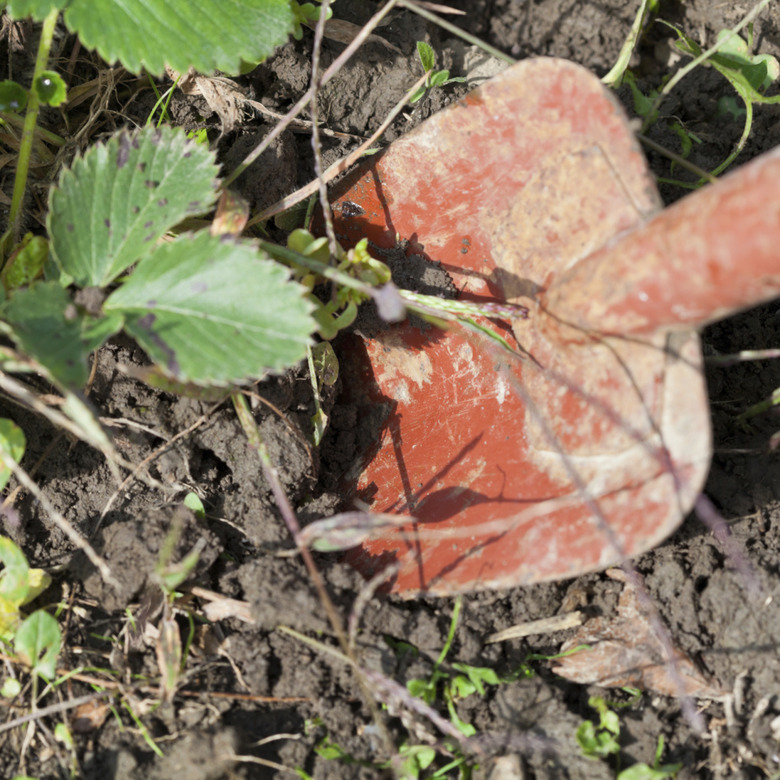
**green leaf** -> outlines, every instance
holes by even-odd
[[[330,387],[336,383],[339,373],[339,365],[338,358],[331,344],[327,341],[318,343],[312,347],[312,356],[319,387],[327,386]]]
[[[18,679],[7,677],[4,681],[2,687],[0,690],[0,696],[7,699],[14,698],[20,694],[22,689],[21,683]]]
[[[666,780],[673,777],[679,772],[683,765],[680,763],[665,765],[651,767],[644,763],[639,763],[621,771],[617,776],[617,780]]]
[[[17,607],[24,603],[29,589],[29,566],[23,553],[15,543],[6,537],[0,537],[0,561],[5,565],[0,575],[0,601],[3,605],[10,604]]]
[[[289,280],[287,269],[270,260],[250,243],[202,234],[183,236],[173,243],[162,245],[150,256],[141,261],[129,281],[110,296],[104,306],[104,310],[118,312],[126,316],[126,328],[167,374],[178,380],[220,386],[260,377],[270,371],[283,370],[303,358],[314,326],[304,288]]]
[[[43,71],[36,79],[33,85],[33,88],[37,94],[40,102],[55,107],[60,105],[67,100],[67,89],[64,81],[55,71]]]
[[[205,509],[203,503],[197,494],[191,491],[184,496],[183,504],[193,512],[197,518],[202,520],[205,519],[206,515]]]
[[[21,111],[26,105],[28,96],[27,91],[20,85],[14,81],[6,80],[0,83],[0,112],[17,111]]]
[[[181,665],[182,655],[182,647],[180,629],[174,618],[165,617],[160,621],[157,648],[158,667],[161,674],[162,699],[169,702],[177,687]]]
[[[417,49],[423,68],[425,72],[431,71],[435,66],[435,53],[433,48],[428,44],[422,41],[418,41],[416,45]]]
[[[65,14],[65,21],[69,29],[77,34],[86,47],[96,50],[109,64],[118,60],[129,72],[138,73],[144,68],[153,75],[162,76],[166,64],[183,74],[191,66],[201,73],[209,74],[216,69],[231,73],[238,73],[242,61],[258,61],[267,57],[286,40],[293,27],[293,16],[289,0],[233,0],[216,3],[211,0],[82,0],[71,0]]]
[[[469,694],[473,692],[477,692],[481,695],[485,694],[484,684],[497,685],[501,682],[497,674],[493,669],[486,667],[477,667],[466,664],[457,663],[453,663],[453,668],[463,673],[466,677],[456,676],[453,681],[455,688],[461,697]]]
[[[315,447],[319,447],[321,443],[328,426],[329,418],[320,407],[311,418],[312,426],[313,424],[313,439]]]
[[[433,73],[430,79],[430,87],[440,86],[446,83],[449,78],[449,70],[441,70]]]
[[[750,56],[747,43],[739,35],[734,35],[716,52],[707,61],[726,78],[746,103],[769,103],[780,102],[780,96],[766,97],[762,94],[765,89],[780,77],[780,64],[775,57],[765,54]],[[679,50],[693,57],[698,57],[703,51],[696,41],[671,24],[663,22],[677,33],[678,39],[675,44]],[[719,41],[732,33],[728,30],[722,30],[718,35]]]
[[[19,463],[24,453],[26,445],[26,439],[24,433],[15,423],[10,420],[4,418],[0,420],[0,440],[3,450],[9,453],[14,462]],[[12,472],[10,467],[5,463],[3,458],[0,456],[0,491],[4,489],[7,484]]]
[[[75,306],[67,292],[56,282],[39,281],[14,293],[12,297],[0,307],[0,315],[11,324],[14,339],[25,354],[32,356],[48,369],[53,377],[68,387],[77,388],[85,385],[88,375],[87,356],[122,327],[122,317],[115,313],[107,317],[95,318]]]
[[[658,96],[657,90],[652,90],[647,97],[641,92],[636,83],[635,77],[631,71],[626,71],[623,78],[623,83],[628,85],[631,89],[635,111],[637,115],[646,119],[651,122],[655,122],[658,116],[658,112],[653,110],[653,105],[655,100]]]
[[[27,233],[17,247],[0,275],[3,279],[4,289],[12,290],[32,282],[41,275],[49,255],[49,246],[47,240],[41,236],[37,236]]]
[[[768,54],[750,55],[747,42],[738,35],[732,35],[713,57],[713,63],[717,68],[719,64],[741,72],[742,76],[753,89],[763,91],[775,80],[780,76],[780,66],[775,58]],[[718,33],[717,40],[720,41],[730,34],[730,30],[722,30]]]
[[[74,747],[74,742],[72,734],[66,723],[60,722],[55,727],[54,731],[55,739],[71,751]]]
[[[427,90],[427,86],[421,86],[415,91],[409,99],[409,103],[413,104],[417,102],[426,94]]]
[[[31,666],[33,672],[49,680],[53,679],[56,675],[56,664],[61,646],[61,632],[56,620],[44,610],[37,610],[20,625],[16,633],[15,642],[16,653]]]
[[[42,21],[52,10],[57,9],[61,10],[68,4],[69,0],[8,0],[7,9],[11,17],[18,19],[30,16],[37,21]]]
[[[131,134],[123,132],[112,137],[107,144],[94,146],[61,175],[57,187],[51,192],[48,222],[52,252],[63,271],[73,276],[76,283],[83,286],[104,286],[153,248],[160,237],[187,216],[205,212],[214,204],[216,168],[213,154],[202,146],[188,140],[182,131],[164,127],[159,129],[148,128]]]

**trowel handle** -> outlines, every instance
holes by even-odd
[[[615,334],[638,334],[673,328],[696,328],[780,295],[780,146],[711,185],[684,198],[636,229],[615,239],[565,272],[551,283],[541,305],[555,317],[584,330]]]

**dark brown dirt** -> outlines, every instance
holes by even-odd
[[[334,644],[322,605],[299,558],[277,556],[292,544],[258,465],[228,404],[220,406],[157,392],[122,371],[146,360],[133,343],[119,338],[99,353],[91,400],[110,427],[123,456],[136,464],[189,426],[201,423],[152,462],[149,475],[167,487],[164,491],[136,480],[117,495],[103,521],[98,519],[117,488],[100,456],[5,402],[1,412],[22,424],[28,438],[27,469],[50,447],[35,476],[51,501],[105,556],[124,587],[110,591],[24,493],[6,519],[4,532],[21,544],[32,564],[54,569],[59,595],[77,609],[69,619],[62,668],[112,669],[147,736],[120,703],[100,728],[78,735],[72,756],[40,729],[26,749],[26,774],[43,779],[73,776],[93,780],[263,778],[290,775],[298,768],[315,778],[383,777],[377,762],[386,758],[354,674],[344,663],[276,629],[281,623],[328,645]],[[459,703],[460,716],[492,738],[475,776],[498,778],[499,757],[514,756],[523,778],[608,778],[635,762],[652,763],[659,736],[665,739],[664,763],[682,763],[677,778],[769,777],[780,771],[780,465],[769,444],[780,423],[773,411],[740,425],[735,416],[780,386],[780,363],[766,361],[708,370],[716,450],[706,492],[728,524],[728,535],[745,562],[735,562],[714,535],[693,516],[668,543],[636,562],[675,642],[723,688],[741,688],[728,719],[723,703],[701,702],[705,733],[697,734],[675,700],[644,693],[637,701],[625,693],[572,684],[555,677],[544,660],[528,663],[532,672]],[[518,58],[545,54],[573,59],[602,76],[614,62],[635,13],[636,2],[556,0],[456,0],[458,25]],[[338,480],[359,438],[356,410],[327,397],[331,429],[320,450],[310,445],[312,392],[304,367],[257,385],[257,419],[292,504],[303,523],[339,511]],[[488,59],[407,11],[397,11],[379,33],[405,54],[401,56],[373,41],[321,92],[320,105],[326,128],[360,137],[372,132],[418,76],[414,41],[430,40],[441,65],[478,83]],[[445,671],[455,662],[493,668],[509,677],[532,654],[555,654],[567,633],[485,645],[487,634],[584,605],[592,615],[613,611],[619,587],[601,574],[566,582],[467,597]],[[177,517],[180,523],[179,555],[206,541],[191,584],[249,603],[253,624],[230,617],[196,633],[178,696],[158,707],[157,675],[154,636],[159,614],[152,577],[165,535]],[[403,682],[428,675],[446,639],[453,607],[451,599],[373,599],[363,612],[358,644],[360,665]],[[732,90],[715,71],[701,68],[679,86],[662,108],[702,138],[690,159],[710,169],[726,156],[741,133],[740,122],[717,116],[717,100]],[[289,132],[243,180],[243,190],[254,207],[262,207],[312,178],[308,136]],[[312,36],[309,31],[243,80],[243,86],[269,108],[284,113],[308,85]],[[773,304],[716,325],[703,335],[710,354],[776,347],[780,309]],[[596,714],[587,704],[590,694],[620,702],[620,757],[600,760],[586,758],[573,739],[578,725]],[[748,9],[712,0],[661,3],[660,16],[711,42],[718,30],[735,24]],[[646,91],[669,72],[669,28],[653,26],[632,65]],[[341,618],[348,619],[361,586],[356,573],[330,556],[317,559]],[[780,143],[780,108],[757,107],[753,133],[738,164]],[[272,126],[254,118],[222,140],[221,159],[229,170]],[[385,138],[391,140],[470,87],[455,84],[424,100],[395,123]],[[755,28],[758,51],[780,56],[780,11],[765,11]],[[24,730],[6,731],[0,744],[0,777],[18,773]],[[338,0],[335,16],[360,24],[379,6],[367,0]],[[419,744],[421,729],[442,737],[424,720],[410,733],[401,717],[388,721],[395,744]],[[202,522],[177,507],[188,490],[201,494],[208,512]],[[200,99],[177,98],[183,123],[209,114]],[[41,704],[91,692],[87,684],[72,681]],[[658,143],[680,149],[664,118],[649,132]],[[341,156],[355,141],[325,138],[326,161]],[[344,47],[326,39],[322,59],[326,66]],[[649,154],[656,175],[669,177],[669,162]],[[317,754],[323,744],[336,745],[346,758],[339,760]],[[400,640],[417,648],[416,658],[392,647]],[[669,185],[661,191],[668,202],[685,193]],[[190,625],[184,611],[178,617],[185,639]],[[144,97],[131,106],[145,120]],[[207,117],[217,136],[220,121]]]

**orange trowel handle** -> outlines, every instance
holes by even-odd
[[[719,181],[685,198],[633,231],[619,236],[554,279],[541,303],[554,317],[584,330],[611,334],[644,333],[675,328],[696,328],[780,295],[780,147],[760,157]]]

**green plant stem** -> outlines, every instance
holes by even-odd
[[[765,7],[769,4],[771,0],[760,0],[738,24],[712,46],[682,68],[667,82],[659,93],[652,106],[643,125],[641,133],[645,133],[652,122],[649,118],[655,115],[664,99],[679,82],[689,73],[704,62],[725,45],[747,25],[752,22]]]
[[[412,0],[398,0],[398,4],[417,14],[427,20],[471,44],[476,46],[497,59],[501,60],[511,65],[517,62],[514,58],[487,44],[483,41],[444,19],[436,15],[430,11],[418,5]]]
[[[441,298],[437,296],[423,294],[399,288],[398,293],[408,308],[415,313],[423,315],[430,314],[432,310],[441,313],[442,317],[479,316],[494,319],[507,319],[528,318],[528,309],[521,305],[496,302],[479,303]],[[345,272],[276,244],[260,240],[258,246],[273,257],[283,262],[296,263],[310,269],[330,281],[360,292],[372,298],[377,289],[351,276]]]
[[[451,619],[447,639],[434,666],[434,674],[444,662],[451,648],[457,626],[462,605],[462,595],[456,597],[453,609],[453,613]]]
[[[607,86],[614,88],[619,87],[622,82],[623,75],[628,67],[629,62],[645,21],[648,8],[650,4],[650,0],[642,0],[628,36],[618,56],[616,63],[608,73],[602,78],[602,82]]]
[[[9,216],[9,228],[3,237],[0,252],[4,264],[10,248],[9,241],[14,244],[19,241],[22,209],[29,170],[31,154],[40,107],[40,103],[35,85],[47,66],[55,29],[59,13],[58,9],[54,9],[44,18],[38,49],[22,134]]]
[[[687,170],[698,176],[703,180],[714,184],[717,180],[716,176],[695,165],[678,154],[667,149],[641,133],[637,133],[636,136],[639,141],[652,150],[666,157]],[[682,186],[687,183],[673,182]],[[691,187],[696,186],[691,184]]]

